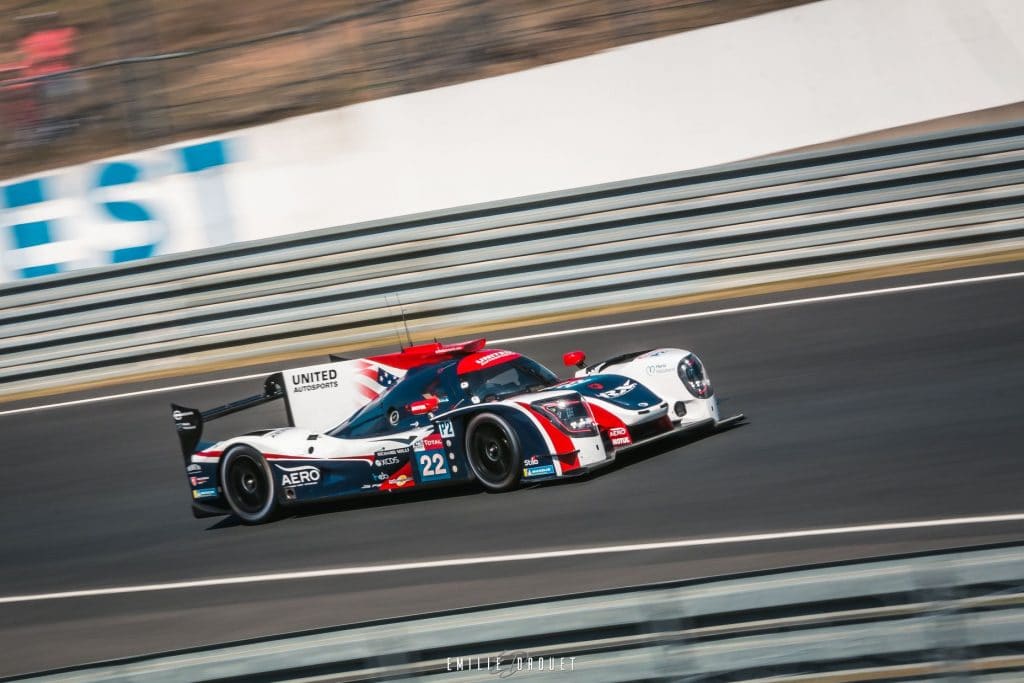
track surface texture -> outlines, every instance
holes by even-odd
[[[6,501],[0,522],[2,596],[245,575],[901,521],[1024,512],[1024,277],[631,327],[507,344],[558,370],[561,352],[580,346],[593,361],[638,347],[679,346],[696,350],[709,368],[726,413],[744,411],[750,424],[717,435],[674,443],[634,455],[590,479],[492,495],[471,486],[448,494],[413,494],[322,507],[260,527],[190,517],[186,484],[168,411],[169,400],[206,408],[259,390],[256,380],[0,417]],[[0,675],[406,614],[649,582],[1024,538],[1024,523],[1013,522],[452,567],[275,582],[0,604]],[[639,318],[1024,269],[1024,263],[1010,264],[702,304],[630,317]],[[268,406],[214,424],[212,431],[275,426],[281,408]],[[595,318],[540,330],[600,325]],[[494,337],[526,335],[536,330],[518,329]]]

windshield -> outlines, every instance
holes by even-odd
[[[482,401],[490,401],[546,388],[558,382],[557,376],[539,363],[524,357],[518,357],[513,360],[459,376],[466,393]]]
[[[426,417],[412,414],[409,408],[411,403],[431,396],[437,398],[442,411],[450,408],[449,391],[444,380],[444,372],[452,363],[446,363],[429,365],[410,370],[402,379],[384,389],[380,396],[368,403],[339,425],[326,432],[330,436],[346,438],[365,438],[408,430],[426,423]]]

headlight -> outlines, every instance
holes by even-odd
[[[598,436],[598,427],[588,407],[578,395],[570,395],[547,400],[537,401],[531,404],[533,408],[548,418],[562,431],[571,436],[580,437]]]
[[[714,393],[710,380],[707,376],[701,363],[695,355],[689,354],[680,360],[677,370],[680,379],[694,397],[704,399],[711,397]]]

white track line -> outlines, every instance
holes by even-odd
[[[500,344],[645,325],[741,313],[810,304],[906,292],[959,285],[1003,280],[1024,277],[1024,272],[1009,273],[893,287],[871,290],[813,297],[666,316],[623,322],[598,325],[490,340],[494,344]],[[0,416],[38,411],[193,388],[255,379],[264,377],[269,373],[259,373],[215,380],[143,390],[9,410],[0,411]]]
[[[544,338],[643,325],[701,318],[825,302],[858,298],[974,283],[1024,277],[1024,272],[1011,273],[901,286],[856,292],[827,295],[775,302],[758,304],[652,318],[642,320],[598,325],[565,330],[492,340],[496,344]]]
[[[174,590],[231,585],[322,578],[487,564],[648,551],[853,534],[908,530],[939,527],[990,524],[1024,521],[1024,513],[925,520],[740,535],[711,538],[688,539],[625,545],[601,546],[512,554],[475,556],[459,558],[391,564],[331,568],[325,569],[240,576],[47,593],[16,595],[0,597],[0,604]]]
[[[0,411],[0,416],[45,410],[139,396],[220,384],[230,383],[266,377],[269,373],[254,374],[192,383],[167,387],[156,388],[69,401],[4,411]]]

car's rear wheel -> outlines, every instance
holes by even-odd
[[[488,413],[483,413],[471,419],[466,428],[466,443],[469,465],[475,476],[486,489],[493,491],[505,491],[516,487],[520,482],[522,471],[522,457],[519,441],[510,425],[501,417]]]
[[[257,450],[248,446],[235,446],[226,453],[223,460],[221,477],[222,489],[229,506],[236,517],[246,524],[258,524],[270,520],[276,511],[277,503],[272,474],[268,463]]]

